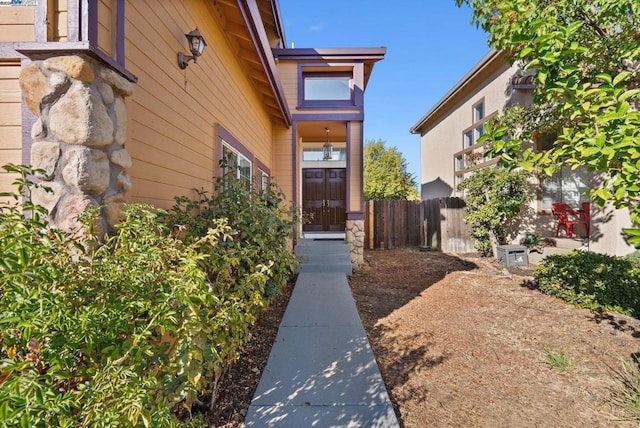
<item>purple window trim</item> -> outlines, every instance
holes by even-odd
[[[291,119],[291,128],[293,131],[291,134],[292,166],[292,187],[293,191],[292,198],[292,205],[297,214],[298,208],[297,203],[297,190],[298,186],[297,179],[297,119],[295,113]],[[295,230],[293,234],[293,246],[297,245],[297,230]]]
[[[364,220],[365,218],[365,213],[362,211],[353,211],[347,213],[347,219],[350,220]]]
[[[346,207],[347,216],[350,211],[351,199],[350,197],[351,193],[351,188],[350,183],[352,159],[351,154],[351,121],[346,121],[346,150],[347,154],[346,165],[346,174],[347,178],[346,185]]]
[[[270,178],[271,174],[270,168],[269,168],[262,162],[259,159],[255,158],[254,159],[254,163],[256,167],[256,172],[257,174],[257,169],[259,169],[264,172],[265,172]]]
[[[360,206],[359,210],[363,213],[365,209],[364,192],[364,127],[361,123],[360,130],[360,156],[359,160],[360,178],[361,187],[360,198]]]
[[[298,109],[321,109],[344,108],[358,108],[363,106],[362,79],[360,75],[363,69],[362,64],[351,64],[353,63],[340,64],[340,66],[353,67],[351,73],[343,71],[332,71],[332,65],[325,63],[306,63],[302,64],[298,64]],[[351,96],[350,100],[305,100],[304,93],[304,79],[307,75],[315,77],[328,76],[345,77],[350,76],[353,81],[353,87],[351,90]],[[313,71],[305,72],[304,69],[310,67],[325,67],[327,71]]]
[[[222,159],[223,147],[225,143],[251,162],[252,164],[252,176],[255,177],[258,168],[265,172],[271,177],[271,170],[262,162],[248,149],[245,146],[220,124],[216,124],[216,132],[218,141],[219,159],[220,161]],[[222,170],[218,166],[218,173],[220,177],[223,173]]]
[[[219,150],[220,156],[222,155],[223,143],[226,143],[235,150],[253,163],[254,161],[254,157],[252,153],[237,139],[221,125],[217,123],[217,134],[219,141]]]
[[[127,70],[125,66],[125,0],[117,0],[116,5],[115,40],[115,50],[113,58],[98,47],[98,3],[93,0],[69,0],[67,7],[67,23],[68,33],[66,42],[49,42],[47,32],[48,1],[39,1],[36,7],[35,16],[35,42],[15,42],[16,50],[28,56],[33,54],[44,53],[83,53],[91,56],[105,63],[133,83],[137,82],[137,77]]]

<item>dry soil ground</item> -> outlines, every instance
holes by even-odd
[[[638,423],[622,422],[620,408],[611,404],[612,392],[621,386],[619,374],[623,367],[622,361],[631,361],[640,350],[640,321],[620,316],[594,313],[542,294],[533,288],[527,271],[509,270],[486,259],[457,257],[436,252],[421,252],[416,249],[365,252],[366,265],[349,279],[354,297],[402,427],[589,427],[634,426]],[[216,413],[207,415],[212,426],[240,426],[264,365],[291,290],[289,286],[264,312],[254,329],[252,342],[226,378],[221,388]],[[549,351],[569,357],[574,366],[563,373],[544,364]]]

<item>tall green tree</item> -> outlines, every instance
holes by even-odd
[[[519,61],[524,69],[532,71],[535,84],[533,105],[527,108],[517,107],[508,110],[488,129],[485,139],[491,143],[494,154],[500,155],[506,164],[551,174],[562,164],[576,167],[583,165],[603,178],[602,186],[591,191],[591,198],[600,206],[611,200],[618,208],[629,207],[635,228],[625,230],[630,241],[640,248],[640,104],[640,0],[456,0],[457,5],[468,4],[473,10],[473,22],[489,33],[489,43],[497,49],[507,53],[511,62]],[[523,150],[522,141],[530,140],[536,133],[551,132],[557,133],[558,137],[552,149],[539,153],[530,148]]]
[[[386,199],[419,200],[419,195],[417,189],[417,183],[415,178],[411,173],[407,172],[407,163],[402,154],[396,147],[385,148],[385,141],[381,140],[370,140],[365,143],[364,150],[364,196],[366,200],[375,199]]]

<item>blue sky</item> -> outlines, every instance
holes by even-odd
[[[389,147],[396,146],[408,162],[408,171],[414,175],[420,184],[420,146],[419,135],[410,134],[409,129],[489,51],[486,34],[470,24],[471,12],[468,7],[458,8],[453,0],[398,0],[394,3],[380,0],[279,0],[288,48],[293,42],[296,48],[373,47],[387,47],[386,58],[375,65],[365,93],[365,141],[383,139]]]

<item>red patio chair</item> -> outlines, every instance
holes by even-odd
[[[577,224],[584,224],[588,234],[588,223],[582,216],[578,219],[573,220],[569,218],[569,215],[576,215],[579,214],[567,204],[558,202],[556,203],[552,203],[552,212],[554,216],[557,220],[556,233],[556,237],[558,237],[560,228],[563,227],[565,228],[567,237],[572,238],[573,236],[573,226]]]
[[[581,220],[584,222],[586,230],[587,237],[591,236],[590,235],[590,202],[582,202],[581,204],[581,208],[578,212]]]

